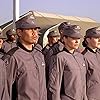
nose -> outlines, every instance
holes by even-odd
[[[76,43],[80,43],[80,39],[76,39]]]
[[[33,32],[32,35],[38,35],[38,31],[33,29],[32,32]]]
[[[100,43],[100,38],[98,40]]]

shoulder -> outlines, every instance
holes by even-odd
[[[6,53],[1,59],[4,60],[9,58],[14,55],[14,53],[20,48],[17,47],[15,47],[13,48]]]
[[[4,62],[1,58],[0,61],[0,66],[4,64]]]
[[[42,52],[45,56],[47,54],[50,48],[49,44],[48,46],[47,44],[42,50]]]
[[[40,44],[36,44],[34,48],[35,50],[41,52],[42,54],[42,49],[43,49],[41,45]]]
[[[89,51],[86,49],[86,48],[80,53],[84,55]]]
[[[6,41],[4,41],[3,44],[10,44]]]
[[[76,53],[77,52],[81,53],[86,49],[82,47],[83,48],[79,47],[80,48],[76,49]]]
[[[61,43],[60,41],[56,43],[49,49],[51,49],[50,52],[51,50],[53,54],[56,54],[63,50],[64,46],[63,43]]]
[[[66,59],[67,53],[68,52],[62,51],[58,52],[59,53],[52,55],[54,56],[60,60],[61,59]]]
[[[45,49],[49,50],[50,46],[48,44],[41,50],[44,51]]]

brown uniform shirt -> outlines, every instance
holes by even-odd
[[[73,54],[69,53],[64,47],[64,50],[56,55],[52,57],[52,60],[50,64],[51,64],[51,69],[49,81],[48,86],[48,95],[52,95],[47,97],[50,98],[50,100],[87,100],[86,91],[86,68],[85,61],[82,54],[81,54],[77,52],[76,52]]]
[[[0,100],[10,100],[9,97],[7,85],[6,70],[5,63],[0,59]]]
[[[98,50],[97,52],[91,51],[93,50],[87,47],[83,52],[84,56],[87,60],[88,67],[87,80],[87,95],[89,99],[91,98],[96,100],[100,100],[100,53]]]
[[[47,44],[42,50],[44,57],[46,57],[50,48],[49,44]]]
[[[62,44],[59,40],[57,43],[53,44],[54,45],[50,47],[48,51],[47,49],[47,53],[45,55],[46,69],[46,71],[47,75],[46,73],[47,80],[47,84],[48,84],[49,70],[51,69],[50,66],[50,62],[52,58],[52,56],[58,53],[63,50],[64,47],[63,42]]]
[[[12,97],[14,96],[14,99],[12,100],[47,100],[46,84],[45,75],[45,67],[44,58],[41,52],[40,51],[42,50],[38,50],[37,46],[36,48],[35,48],[31,51],[27,50],[23,45],[20,44],[22,43],[18,43],[18,47],[19,47],[13,54],[12,56],[7,59],[5,59],[6,63],[8,63],[7,68],[8,83],[10,96]],[[14,91],[16,91],[15,94],[14,93]],[[16,86],[15,87],[15,88],[12,87]]]

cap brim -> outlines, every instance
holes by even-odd
[[[37,26],[33,29],[41,29],[41,28]]]
[[[83,38],[83,36],[79,33],[75,33],[73,34],[69,34],[68,36],[72,38]]]
[[[0,39],[6,39],[6,37],[0,37]]]
[[[91,37],[98,38],[100,37],[100,34],[96,34],[94,35],[84,36],[87,38]]]
[[[83,36],[70,36],[68,37],[75,38],[83,38]]]

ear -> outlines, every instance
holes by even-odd
[[[87,43],[91,42],[90,41],[90,38],[86,38]]]
[[[17,29],[16,31],[18,36],[21,37],[22,33],[21,35],[22,31],[23,30]]]
[[[64,35],[62,39],[65,43],[66,40],[66,37]]]

